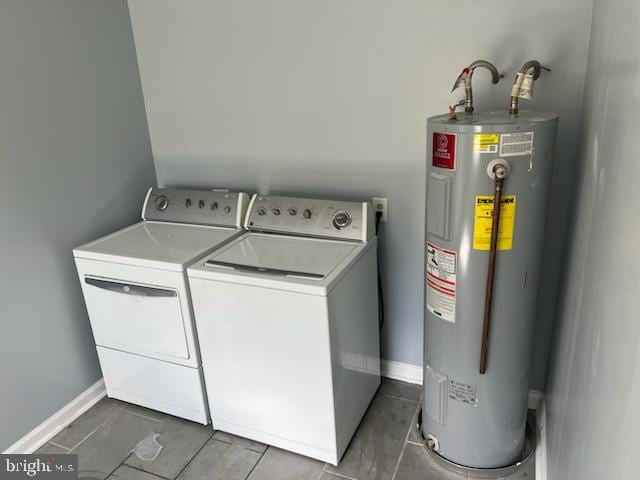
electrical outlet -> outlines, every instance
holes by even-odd
[[[377,197],[373,197],[372,202],[374,212],[382,212],[381,222],[388,222],[388,215],[387,198]]]

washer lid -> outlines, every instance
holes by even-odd
[[[182,270],[196,259],[230,240],[241,233],[241,229],[160,222],[144,221],[74,249],[74,256],[77,257],[175,270]]]
[[[208,258],[205,265],[228,267],[243,271],[254,271],[258,273],[268,273],[316,279],[323,279],[329,274],[353,252],[357,245],[351,243],[302,237],[291,237],[275,235],[255,234],[249,234]]]

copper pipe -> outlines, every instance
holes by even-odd
[[[499,229],[501,203],[505,169],[498,164],[494,169],[495,181],[495,187],[494,202],[492,214],[492,227],[486,288],[481,350],[479,373],[485,374],[487,367],[488,346],[492,308],[493,293],[497,248]]]
[[[460,101],[452,106],[449,106],[449,110],[450,120],[457,120],[457,115],[456,108],[465,104],[465,100],[460,100]]]

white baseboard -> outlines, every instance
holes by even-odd
[[[547,450],[546,427],[546,405],[544,397],[542,397],[537,409],[536,414],[537,426],[536,437],[535,466],[535,480],[547,480]]]
[[[70,402],[16,442],[3,452],[5,454],[17,453],[18,454],[26,454],[33,453],[46,443],[58,433],[95,404],[101,399],[106,396],[105,382],[101,379],[87,389]]]
[[[536,433],[535,470],[535,480],[547,480],[547,456],[546,433],[546,415],[544,394],[536,390],[530,390],[528,397],[528,408],[536,411],[537,429]],[[423,379],[421,366],[403,363],[387,360],[381,360],[381,373],[383,377],[394,379],[416,384],[422,384]]]
[[[382,359],[381,362],[381,376],[410,383],[422,385],[423,381],[423,371],[422,366],[420,366]]]
[[[530,389],[528,396],[528,408],[532,410],[538,411],[542,403],[545,395],[541,392],[536,390]]]

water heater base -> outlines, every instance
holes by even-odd
[[[417,428],[424,448],[437,464],[444,468],[455,472],[464,474],[474,478],[490,479],[501,478],[512,474],[518,471],[531,460],[535,451],[536,445],[535,425],[532,425],[531,419],[527,419],[525,438],[525,444],[521,455],[521,459],[514,464],[498,468],[474,468],[458,464],[447,459],[428,447],[421,428],[422,422],[422,409],[418,415]]]

